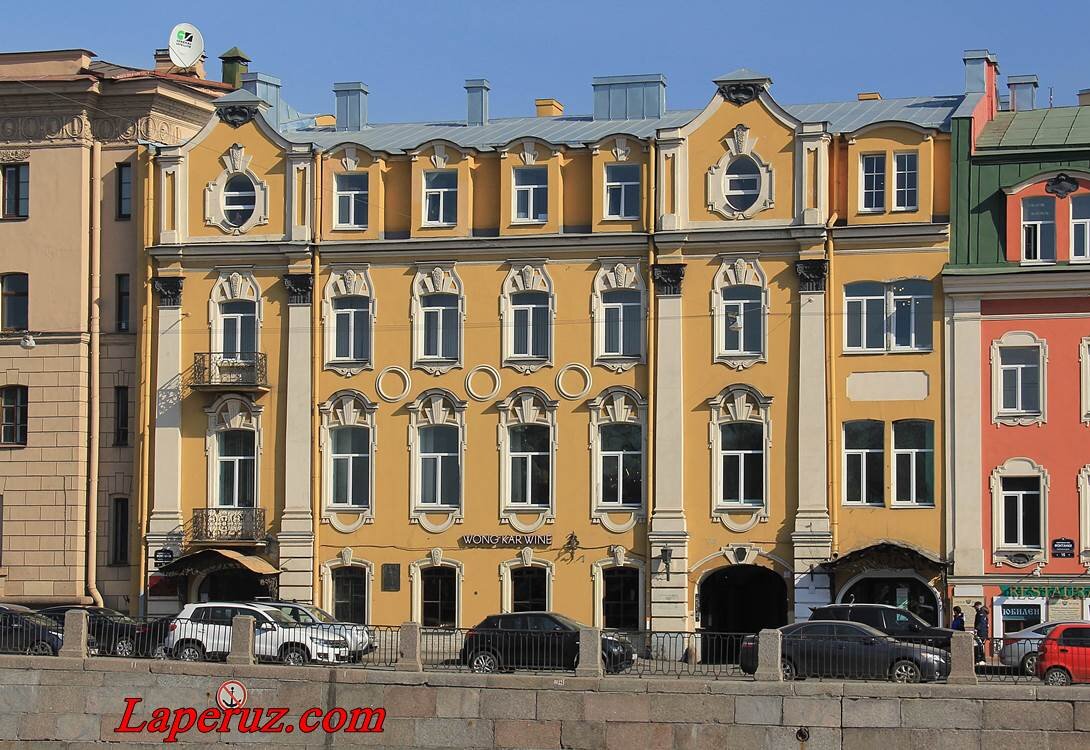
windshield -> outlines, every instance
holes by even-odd
[[[559,614],[551,614],[552,617],[564,624],[576,630],[588,627],[578,622]]]
[[[37,613],[19,613],[20,616],[30,623],[52,629],[56,629],[58,627],[58,623],[52,619],[44,615]]]
[[[279,610],[270,607],[268,608],[262,608],[260,611],[267,615],[271,620],[279,625],[286,627],[292,627],[298,624],[296,623]]]
[[[336,623],[337,621],[332,615],[317,607],[304,605],[300,607],[306,613],[310,615],[315,620],[322,623]]]
[[[100,609],[96,609],[91,611],[94,615],[116,622],[128,624],[134,624],[135,621],[129,616],[114,610],[104,608]]]

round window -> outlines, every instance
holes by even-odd
[[[255,187],[251,179],[243,174],[235,174],[228,179],[223,192],[224,212],[227,222],[233,226],[238,227],[246,223],[254,213],[256,196]]]
[[[750,156],[739,156],[730,162],[725,173],[724,193],[727,204],[736,211],[744,211],[752,207],[757,200],[761,187],[761,172],[756,162]]]

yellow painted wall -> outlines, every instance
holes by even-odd
[[[864,133],[849,140],[846,155],[847,195],[847,208],[851,223],[862,224],[925,222],[931,221],[934,209],[934,191],[938,189],[948,193],[948,165],[946,170],[947,179],[940,185],[934,179],[934,138],[931,133],[905,127],[890,126],[866,129]],[[886,157],[886,195],[884,212],[861,212],[861,156],[873,153],[883,153]],[[895,185],[894,156],[897,152],[918,152],[918,206],[916,210],[894,210]]]
[[[385,181],[384,176],[386,164],[383,159],[359,147],[355,147],[356,170],[348,170],[344,163],[346,156],[345,149],[338,148],[322,155],[323,182],[321,203],[323,208],[320,223],[323,238],[332,241],[359,241],[380,239],[384,230]],[[335,195],[337,175],[349,173],[366,173],[368,177],[368,217],[366,230],[334,228],[337,208]]]

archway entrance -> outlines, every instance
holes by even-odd
[[[753,565],[731,565],[719,569],[705,576],[698,589],[701,639],[701,660],[705,663],[736,663],[741,640],[740,634],[753,634],[765,628],[777,628],[787,623],[787,587],[783,578],[769,569]]]
[[[867,576],[858,579],[843,590],[837,598],[838,602],[853,603],[885,604],[905,608],[914,613],[931,625],[943,625],[940,621],[940,602],[934,589],[915,576]]]

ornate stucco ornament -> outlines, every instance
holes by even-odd
[[[762,88],[759,84],[753,83],[730,83],[722,86],[720,90],[722,95],[726,101],[737,106],[741,106],[752,101],[758,97]]]
[[[1079,186],[1076,180],[1070,177],[1067,173],[1060,172],[1045,182],[1045,191],[1050,194],[1056,195],[1059,199],[1064,199],[1070,194],[1078,190]]]
[[[217,108],[216,113],[221,121],[233,128],[237,128],[251,121],[256,117],[258,110],[257,106],[235,105],[229,105]]]

